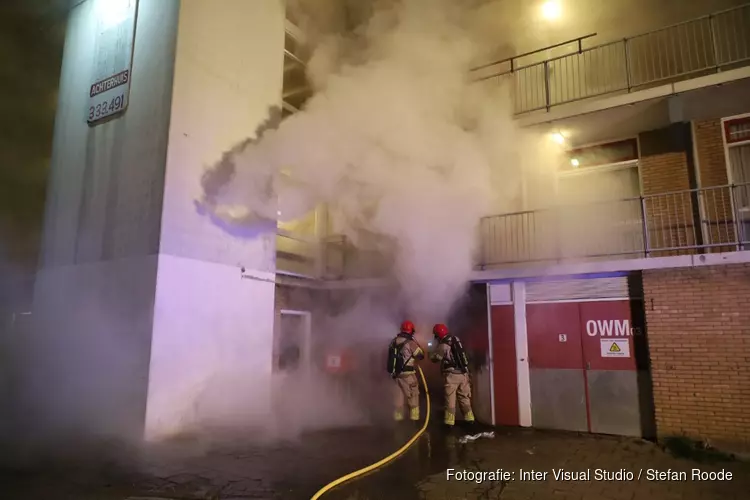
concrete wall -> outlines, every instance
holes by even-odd
[[[194,210],[194,202],[200,195],[200,180],[204,167],[218,160],[223,152],[254,133],[258,125],[268,118],[269,107],[280,105],[282,84],[285,10],[280,0],[206,2],[198,0],[183,0],[180,11],[163,212],[146,427],[148,439],[187,430],[200,423],[223,425],[247,425],[268,423],[274,320],[275,223],[242,228],[223,228]]]
[[[715,445],[724,442],[729,446],[750,449],[750,367],[747,347],[750,340],[750,284],[750,267],[746,264],[699,268],[643,271],[643,279],[658,436],[681,435],[712,440]]]
[[[175,0],[165,2],[141,1],[134,50],[129,108],[121,118],[92,127],[87,126],[85,113],[96,46],[96,0],[87,0],[71,11],[64,52],[48,191],[41,268],[156,254],[158,250],[164,181],[164,164],[167,148],[177,13],[180,3]]]
[[[26,352],[28,366],[40,365],[28,381],[30,398],[50,431],[58,426],[134,438],[161,436],[185,430],[198,423],[246,424],[269,409],[266,378],[271,375],[274,310],[275,224],[243,229],[219,227],[195,211],[194,201],[199,195],[203,167],[216,161],[224,151],[251,135],[281,98],[285,12],[281,0],[205,2],[197,0],[141,0],[139,4],[129,106],[124,115],[90,128],[86,124],[85,110],[96,38],[96,0],[87,0],[72,10],[64,56],[41,266],[35,292],[35,332]]]
[[[129,109],[123,116],[90,129],[85,120],[97,32],[95,0],[88,0],[75,7],[70,14],[61,77],[42,251],[34,298],[34,331],[23,355],[29,369],[27,393],[48,433],[61,428],[134,436],[142,432],[149,358],[151,328],[167,142],[178,1],[142,0],[137,24]]]

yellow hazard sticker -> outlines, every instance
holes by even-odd
[[[630,340],[626,338],[614,339],[606,339],[602,338],[600,341],[600,353],[603,358],[621,357],[626,358],[630,358]]]

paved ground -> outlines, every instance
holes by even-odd
[[[701,463],[674,457],[653,444],[636,440],[577,435],[565,433],[516,430],[497,431],[495,439],[482,439],[466,444],[459,443],[460,434],[447,437],[439,428],[433,428],[402,458],[386,468],[338,488],[323,497],[331,500],[396,499],[610,500],[653,499],[748,499],[750,488],[750,464],[741,462]],[[399,430],[356,429],[310,435],[295,443],[272,447],[251,446],[235,440],[207,450],[189,442],[170,449],[151,453],[136,467],[113,462],[100,462],[93,466],[81,463],[47,464],[24,470],[0,470],[0,499],[16,500],[123,500],[133,496],[182,499],[309,499],[319,487],[346,473],[366,465],[396,449],[415,429],[403,428]],[[500,468],[509,475],[505,480],[490,477],[482,482],[446,480],[446,469],[459,471],[495,471]],[[691,468],[707,473],[724,470],[732,473],[732,479],[725,481],[691,481]],[[555,468],[572,472],[591,471],[590,481],[558,481],[552,476]],[[687,472],[687,480],[654,481],[647,478],[649,470]],[[596,481],[595,469],[633,473],[633,480]],[[520,470],[546,473],[546,480],[521,480]]]
[[[441,437],[435,433],[410,455],[379,474],[349,484],[330,495],[331,499],[361,500],[383,498],[408,498],[432,500],[454,499],[553,500],[602,500],[737,499],[750,499],[750,462],[701,463],[673,456],[652,443],[638,440],[550,432],[510,430],[497,432],[494,440],[483,439],[464,445],[452,437]],[[450,467],[458,471],[488,472],[501,470],[508,475],[498,480],[490,476],[480,483],[446,478]],[[724,470],[733,474],[730,481],[692,481],[692,468],[706,473]],[[556,480],[553,474],[554,469],[576,472],[590,471],[590,481]],[[664,475],[660,481],[649,478],[657,472],[686,472],[687,479],[664,480]],[[613,475],[610,480],[599,481],[595,476],[597,468]],[[522,478],[520,471],[535,472],[531,477]],[[618,473],[632,473],[633,479],[621,478]]]

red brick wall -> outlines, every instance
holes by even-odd
[[[710,120],[693,122],[693,126],[700,180],[700,188],[715,188],[706,190],[701,193],[704,211],[703,218],[709,222],[704,237],[706,244],[728,243],[735,241],[735,228],[733,223],[731,194],[729,188],[718,186],[726,186],[729,182],[722,134],[721,119]],[[711,248],[711,252],[731,251],[736,249],[730,245]]]
[[[696,235],[692,213],[692,200],[689,192],[690,186],[686,153],[680,152],[641,157],[640,162],[641,175],[648,228],[650,248],[657,249],[682,248],[695,245]],[[653,252],[651,256],[665,256],[695,253],[691,250],[666,250]]]
[[[700,187],[721,186],[728,184],[728,179],[725,155],[722,136],[721,122],[718,118],[714,120],[698,121],[693,122],[694,135],[700,178]]]
[[[651,270],[643,272],[644,292],[658,436],[683,435],[750,447],[750,264],[733,265],[678,269]]]
[[[648,195],[664,193],[691,189],[687,168],[687,160],[685,152],[674,152],[657,155],[642,157],[639,162],[643,187],[643,194]]]

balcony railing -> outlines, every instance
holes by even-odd
[[[319,241],[310,236],[305,236],[279,230],[276,241],[276,267],[278,273],[308,278],[333,280],[348,279],[362,279],[386,276],[390,269],[390,260],[383,253],[376,250],[365,250],[356,248],[344,235],[334,235]]]
[[[480,223],[481,239],[479,267],[536,262],[562,262],[620,258],[655,257],[741,250],[750,247],[750,185],[744,184],[697,189],[608,202],[565,206],[486,217]]]
[[[542,61],[523,65],[521,57],[507,59],[479,68],[486,72],[489,67],[496,68],[493,74],[479,78],[483,80],[512,78],[514,88],[515,112],[520,114],[602,95],[636,90],[659,84],[750,64],[750,4],[741,6],[640,35],[584,49],[581,41],[589,37],[574,40],[575,52]]]
[[[734,251],[750,249],[750,183],[688,190],[613,201],[551,207],[544,209],[484,217],[479,224],[479,250],[476,265],[479,269],[517,264],[577,262],[631,258],[658,257]],[[390,271],[390,260],[387,252],[357,249],[345,236],[332,236],[321,241],[308,237],[280,231],[277,237],[277,273],[310,278],[334,280],[386,277]]]

